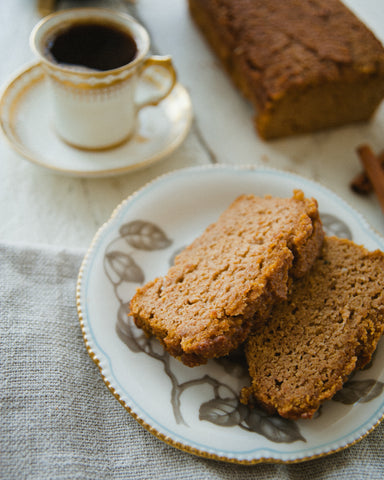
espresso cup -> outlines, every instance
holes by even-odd
[[[136,20],[127,14],[99,8],[77,8],[57,12],[42,19],[34,28],[30,37],[31,48],[40,60],[50,85],[53,107],[53,124],[58,135],[67,143],[78,148],[94,150],[111,148],[125,142],[133,135],[137,124],[138,112],[144,107],[157,104],[170,94],[176,82],[176,74],[169,56],[147,56],[150,45],[149,34]],[[161,89],[154,81],[154,87],[147,91],[144,98],[138,94],[138,87],[144,73],[149,73],[149,69],[154,69],[154,76],[161,74]]]

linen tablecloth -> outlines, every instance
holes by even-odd
[[[212,479],[245,480],[253,478],[274,479],[384,479],[384,423],[358,444],[328,457],[293,465],[260,464],[253,466],[233,465],[196,457],[178,450],[160,441],[139,425],[108,391],[95,365],[87,354],[80,329],[76,307],[75,294],[77,275],[84,252],[63,250],[45,246],[0,245],[0,308],[1,312],[0,333],[0,407],[1,415],[0,438],[0,479],[198,479]]]

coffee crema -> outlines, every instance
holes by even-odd
[[[128,64],[133,61],[137,53],[137,44],[128,31],[116,24],[108,23],[100,23],[89,21],[82,23],[75,23],[67,28],[60,30],[52,37],[48,39],[47,46],[47,56],[60,65],[81,67],[101,71],[105,71],[115,69]]]

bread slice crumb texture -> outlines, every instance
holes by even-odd
[[[169,352],[189,366],[205,363],[207,359],[226,355],[244,341],[254,324],[263,320],[269,315],[271,307],[275,302],[286,298],[290,275],[300,277],[311,267],[320,250],[323,239],[323,232],[316,201],[304,197],[303,192],[297,190],[291,198],[257,197],[253,195],[243,195],[237,198],[215,223],[209,226],[201,236],[176,257],[175,264],[164,277],[157,278],[138,289],[131,302],[131,312],[137,325],[150,335],[155,335]]]
[[[354,369],[364,367],[370,360],[384,329],[384,255],[381,251],[370,252],[350,241],[327,236],[321,254],[308,274],[292,283],[289,299],[275,306],[268,321],[263,325],[258,326],[246,343],[246,354],[253,385],[242,390],[242,402],[258,403],[270,412],[278,412],[281,416],[292,419],[311,418],[322,403],[333,396],[342,386]]]

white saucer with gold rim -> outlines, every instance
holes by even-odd
[[[0,126],[6,138],[14,149],[28,160],[38,165],[66,175],[85,177],[98,177],[116,175],[130,172],[150,165],[158,161],[176,149],[186,137],[192,121],[192,107],[189,95],[184,87],[178,83],[168,97],[155,107],[146,107],[139,113],[137,129],[133,137],[126,143],[111,149],[95,151],[80,150],[67,144],[59,138],[54,129],[51,119],[51,106],[44,73],[39,63],[33,63],[14,76],[4,89],[0,101]],[[140,88],[160,88],[161,77],[148,74],[144,79]]]

